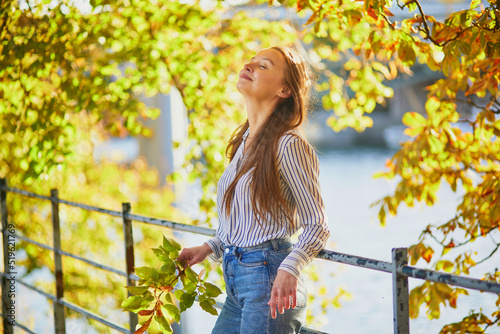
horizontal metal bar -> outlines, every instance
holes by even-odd
[[[198,226],[189,225],[156,218],[152,218],[133,214],[126,214],[125,218],[136,221],[169,228],[177,230],[211,236],[215,236],[216,232],[214,229]],[[123,215],[121,211],[116,211],[69,201],[57,198],[59,199],[55,199],[56,202],[83,209],[88,211],[92,211],[110,215],[116,217],[122,217]],[[18,189],[6,187],[1,187],[5,190],[18,193],[27,196],[35,197],[47,200],[54,200],[53,198],[39,195]]]
[[[340,253],[328,250],[323,250],[318,253],[317,258],[323,259],[327,260],[351,265],[359,267],[362,267],[384,272],[391,273],[392,271],[392,264],[389,262],[381,261],[357,256],[353,255]]]
[[[14,236],[18,238],[26,241],[48,250],[76,259],[91,265],[101,269],[109,271],[122,276],[126,278],[126,273],[124,272],[108,266],[100,264],[90,260],[81,257],[64,251],[62,250],[55,250],[55,249],[51,247],[37,242],[33,240],[26,237],[15,234]]]
[[[121,211],[117,211],[105,209],[98,207],[83,204],[69,201],[57,198],[55,201],[56,202],[64,204],[75,207],[81,208],[88,211],[93,211],[117,217],[122,217]],[[11,192],[17,193],[25,196],[32,197],[40,199],[52,201],[54,199],[49,196],[44,196],[33,193],[26,191],[14,188],[6,187],[0,187],[0,188],[5,190]]]
[[[102,208],[88,205],[59,199],[58,198],[57,202],[71,206],[80,208],[89,211],[100,212],[98,213],[107,214],[116,217],[122,217],[122,212],[120,211],[116,211]]]
[[[128,334],[131,332],[130,329],[127,329],[121,326],[107,320],[98,315],[79,306],[63,299],[61,299],[60,302],[62,304],[66,307],[86,316],[103,324],[107,326],[123,333]]]
[[[22,236],[18,234],[9,234],[16,238],[20,239],[38,246],[41,248],[52,251],[54,251],[55,250],[51,247],[33,240],[24,236]],[[3,233],[5,232],[3,231],[2,231]]]
[[[20,328],[26,332],[30,334],[36,334],[36,333],[32,331],[28,328],[24,326],[16,321],[14,321],[15,326]],[[7,317],[0,313],[0,317],[4,317],[10,321],[11,321],[11,320],[7,318]]]
[[[119,275],[125,277],[127,276],[125,272],[105,265],[100,264],[95,262],[73,254],[67,252],[62,250],[57,250],[49,246],[42,244],[31,239],[14,233],[14,237],[18,238],[25,241],[36,245],[40,247],[60,254],[69,257],[76,259],[96,267],[105,270]]]
[[[302,327],[299,333],[300,334],[327,334],[329,333],[319,331],[317,330],[311,329],[306,327]]]
[[[17,193],[25,196],[32,197],[45,200],[51,200],[51,197],[48,196],[44,196],[33,193],[19,189],[7,187],[8,186],[0,186],[0,189],[2,189],[6,191]]]
[[[409,266],[403,266],[398,269],[398,273],[411,277],[419,279],[458,286],[486,292],[490,292],[500,294],[500,284],[495,282],[466,277],[450,274],[443,273],[426,269],[421,269]]]
[[[129,214],[125,214],[125,218],[136,221],[169,228],[176,230],[194,233],[200,234],[208,236],[216,236],[216,230],[205,227],[190,225],[188,224],[178,223],[166,220],[146,217],[128,213]]]
[[[119,275],[125,277],[127,276],[125,272],[111,267],[94,262],[81,257],[61,250],[59,250],[55,251],[59,253],[62,255],[76,259],[101,269],[114,273]]]
[[[41,294],[47,298],[55,302],[56,301],[56,297],[55,296],[45,292],[17,278],[15,278],[15,281],[19,283],[25,287],[37,292]],[[8,272],[7,273],[1,272],[0,271],[0,275],[8,278],[12,274]]]

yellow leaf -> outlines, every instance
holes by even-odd
[[[481,2],[481,0],[472,0],[470,6],[470,8],[471,10],[479,6]]]
[[[438,98],[433,96],[426,101],[425,108],[428,114],[431,115],[437,111],[441,105],[440,100],[439,102]]]

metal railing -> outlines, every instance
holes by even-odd
[[[86,309],[64,299],[62,256],[69,257],[86,263],[93,266],[125,277],[128,285],[132,285],[139,279],[134,273],[134,248],[132,230],[132,225],[134,221],[207,236],[215,236],[215,230],[203,227],[195,226],[132,214],[130,203],[122,203],[122,211],[115,211],[59,199],[57,190],[52,190],[50,196],[45,196],[14,188],[9,188],[5,179],[0,179],[0,206],[3,240],[4,267],[6,271],[2,273],[2,313],[4,330],[4,334],[13,334],[13,327],[17,326],[29,333],[34,333],[30,329],[19,323],[11,316],[12,310],[11,305],[15,305],[14,297],[9,292],[14,281],[46,297],[54,302],[53,314],[54,312],[55,333],[60,334],[66,333],[65,322],[65,307],[123,333],[133,333],[138,321],[136,313],[129,312],[129,330]],[[59,215],[59,203],[120,218],[123,222],[125,254],[125,272],[61,250]],[[408,266],[406,248],[394,248],[392,252],[392,262],[387,262],[326,250],[321,251],[316,257],[326,260],[384,272],[391,274],[393,285],[393,313],[394,333],[403,334],[409,333],[409,296],[408,281],[409,277],[454,285],[465,288],[500,294],[500,283],[471,278]],[[16,193],[21,195],[50,201],[52,208],[53,246],[46,245],[15,233],[14,225],[8,223],[7,197],[8,192]],[[49,294],[17,278],[16,273],[9,270],[12,259],[12,244],[18,239],[28,242],[54,253],[56,295]],[[303,327],[300,333],[305,334],[321,334],[322,332],[309,328]],[[216,307],[220,308],[221,304],[217,303]]]

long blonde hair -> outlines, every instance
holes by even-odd
[[[287,131],[299,128],[307,119],[307,110],[312,79],[310,69],[300,55],[294,50],[288,47],[276,46],[271,48],[279,51],[285,58],[285,68],[284,79],[285,83],[291,91],[291,96],[279,102],[274,111],[261,127],[248,148],[248,153],[245,160],[237,172],[234,179],[228,187],[224,195],[223,204],[228,216],[230,209],[237,183],[239,179],[253,168],[252,179],[250,186],[253,210],[259,223],[266,220],[267,212],[276,220],[283,215],[291,222],[293,215],[281,193],[277,162],[277,152],[279,140]],[[226,154],[231,161],[234,157],[236,152],[243,141],[243,137],[249,126],[248,120],[235,130],[226,149]]]

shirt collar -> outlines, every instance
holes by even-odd
[[[244,133],[242,138],[245,139],[248,137],[249,133],[249,128],[247,128],[245,132],[246,133]]]

